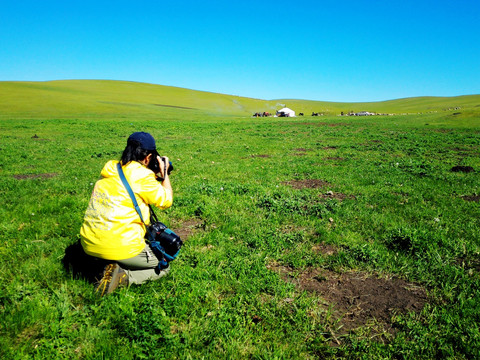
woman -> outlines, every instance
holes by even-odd
[[[112,161],[106,163],[101,172],[102,178],[96,183],[84,218],[84,222],[80,231],[82,246],[86,254],[98,258],[111,261],[104,269],[103,276],[97,285],[96,290],[101,296],[111,293],[118,285],[139,284],[147,280],[157,280],[168,273],[169,268],[159,271],[157,267],[159,261],[145,241],[146,228],[136,210],[128,193],[119,176],[117,165],[118,161]],[[155,140],[149,133],[141,132],[136,132],[129,137],[120,161],[124,173],[134,193],[144,220],[149,224],[150,218],[148,205],[152,204],[161,209],[169,208],[172,204],[173,198],[173,193],[167,169],[169,162],[168,158],[159,156],[156,150]],[[159,169],[156,175],[151,169]],[[159,166],[153,166],[156,160]],[[156,177],[163,179],[160,183]]]

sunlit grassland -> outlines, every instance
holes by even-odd
[[[480,95],[473,95],[450,97],[421,97],[389,100],[376,102],[348,103],[290,99],[272,99],[268,100],[221,94],[160,85],[122,81],[96,80],[64,80],[60,81],[34,82],[0,82],[0,119],[7,119],[12,116],[16,117],[42,119],[63,118],[83,118],[90,117],[94,119],[106,118],[149,117],[158,117],[166,110],[184,113],[186,118],[197,112],[205,112],[210,115],[226,115],[249,116],[256,112],[266,112],[273,113],[286,105],[299,113],[309,115],[313,112],[329,115],[338,115],[342,113],[365,111],[380,113],[395,114],[411,113],[416,114],[440,113],[450,115],[454,113],[457,120],[477,113],[480,106]]]
[[[461,118],[450,113],[360,118],[252,118],[199,110],[162,107],[135,114],[117,105],[95,118],[96,103],[90,112],[78,104],[77,114],[55,117],[51,107],[36,119],[34,113],[24,117],[3,112],[0,127],[0,350],[0,358],[192,358],[288,358],[309,359],[335,357],[366,358],[478,358],[480,354],[480,268],[480,204],[465,198],[480,195],[480,119],[477,115]],[[92,285],[65,272],[60,262],[66,247],[76,240],[91,191],[105,161],[119,158],[129,133],[146,130],[155,136],[160,152],[170,157],[175,167],[172,178],[175,195],[174,207],[158,215],[173,228],[195,218],[200,225],[187,240],[179,258],[172,265],[171,275],[161,281],[120,290],[102,299],[95,298]],[[368,327],[338,337],[339,343],[332,345],[331,311],[320,295],[303,291],[268,268],[277,263],[297,271],[313,267],[339,272],[362,271],[384,277],[399,276],[427,290],[428,302],[421,312],[398,315],[391,320],[397,332],[383,341],[368,335]],[[322,188],[293,189],[286,181],[318,179],[326,183]],[[311,250],[318,244],[328,244],[339,250],[330,256]],[[476,169],[469,173],[450,171],[456,165]],[[345,199],[321,197],[330,191],[343,194]],[[177,100],[174,106],[195,107]]]

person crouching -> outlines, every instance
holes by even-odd
[[[173,193],[167,169],[170,163],[167,157],[160,157],[156,149],[155,139],[149,133],[141,132],[135,132],[128,138],[126,147],[119,161],[112,160],[107,162],[101,172],[101,179],[96,182],[84,217],[84,221],[80,230],[81,242],[84,252],[88,255],[108,262],[104,269],[102,277],[96,286],[96,292],[101,296],[111,293],[120,285],[140,284],[148,280],[156,280],[161,278],[169,272],[169,267],[159,271],[159,261],[145,239],[146,227],[133,205],[131,197],[120,178],[116,163],[120,163],[125,176],[133,191],[146,225],[149,225],[150,213],[149,205],[154,205],[161,209],[168,209],[173,204]],[[156,174],[152,169],[158,170]]]

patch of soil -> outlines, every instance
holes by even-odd
[[[431,131],[439,133],[448,133],[453,132],[453,130],[445,129],[432,129]]]
[[[468,150],[470,149],[464,148],[456,147],[453,147],[449,149],[456,152],[470,151]]]
[[[41,138],[36,134],[35,134],[30,138],[40,141],[50,141],[49,139]]]
[[[256,324],[262,321],[263,320],[260,316],[256,315],[253,315],[252,317],[252,321],[255,325]]]
[[[327,193],[323,194],[319,194],[319,197],[323,199],[336,199],[340,201],[344,200],[345,199],[355,199],[357,198],[353,195],[348,195],[338,192],[328,191]]]
[[[392,323],[392,318],[397,314],[404,314],[410,312],[419,313],[425,305],[427,297],[425,290],[419,286],[394,277],[384,278],[379,278],[371,274],[360,272],[337,273],[323,269],[309,268],[294,276],[292,268],[281,266],[270,266],[269,268],[278,273],[284,280],[294,284],[300,289],[317,294],[329,304],[333,306],[333,322],[337,328],[333,331],[338,335],[343,335],[350,331],[374,322],[380,325],[380,331],[385,331],[391,334],[395,333]]]
[[[204,228],[204,224],[202,220],[198,219],[191,219],[189,220],[184,222],[172,229],[182,240],[183,242],[189,238],[193,233],[199,229],[203,229]]]
[[[335,146],[325,146],[327,147],[323,147],[322,150],[333,150],[338,148]]]
[[[312,248],[311,250],[315,253],[321,253],[322,255],[329,256],[335,255],[338,251],[338,247],[337,247],[333,245],[322,243],[318,244],[315,244]]]
[[[301,148],[298,148],[294,149],[295,151],[300,152],[305,152],[312,151],[311,149]]]
[[[479,201],[480,199],[480,195],[466,195],[461,197],[466,201],[480,202]]]
[[[314,188],[322,188],[322,187],[330,185],[327,181],[322,180],[318,179],[306,179],[304,180],[295,180],[287,181],[283,183],[292,187],[295,189]]]
[[[45,179],[52,178],[58,176],[58,173],[44,173],[40,174],[17,174],[13,175],[14,178],[18,180],[33,179],[42,178],[40,179]]]
[[[270,158],[271,156],[272,155],[262,154],[253,154],[255,155],[251,155],[250,158]]]
[[[474,171],[473,167],[469,166],[455,166],[451,168],[451,172],[460,172],[467,173],[474,172]]]
[[[349,124],[345,123],[334,123],[330,124],[325,124],[330,127],[343,126],[349,126]]]

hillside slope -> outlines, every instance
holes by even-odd
[[[249,116],[256,112],[274,112],[284,106],[288,106],[298,113],[302,112],[306,115],[317,112],[327,115],[337,115],[343,112],[369,111],[383,113],[420,113],[459,109],[480,112],[480,95],[471,95],[455,97],[422,97],[365,103],[346,103],[303,100],[264,100],[192,90],[183,88],[123,81],[101,80],[63,80],[43,82],[0,82],[0,118],[7,118],[86,117],[97,116],[101,117],[128,116],[134,114],[138,116],[156,116],[166,111],[198,111],[221,115],[240,115]]]

